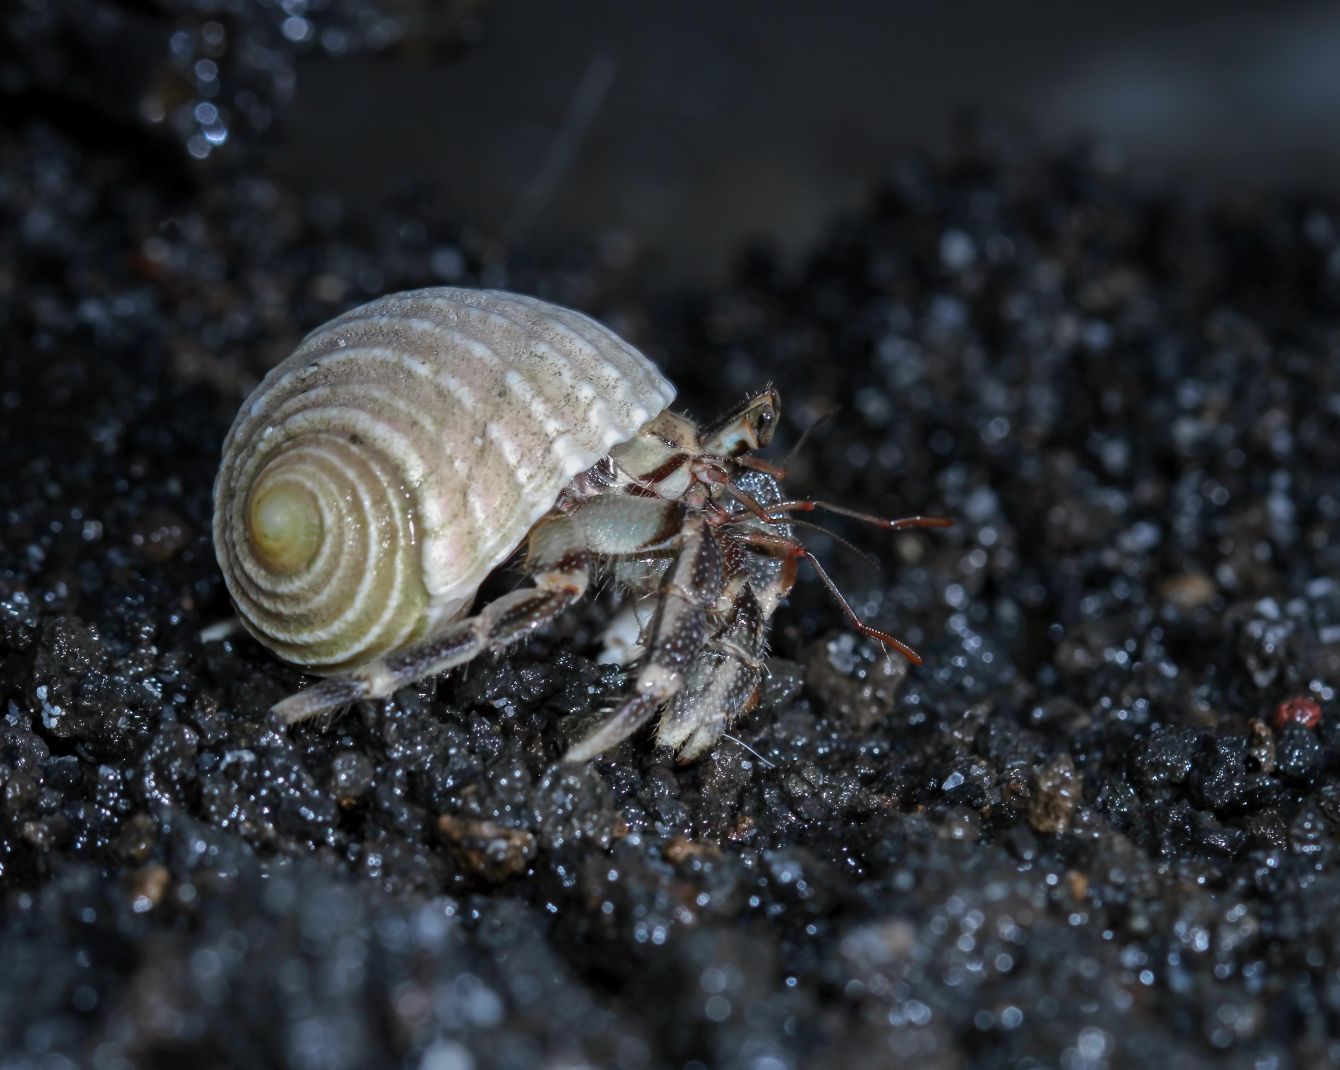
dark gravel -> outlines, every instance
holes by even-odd
[[[56,104],[0,128],[0,872],[0,1067],[695,1067],[1316,1066],[1339,1060],[1340,548],[1340,237],[1335,206],[1246,198],[1213,202],[1146,193],[1098,151],[1044,152],[1017,135],[975,127],[939,162],[902,161],[876,198],[795,269],[754,250],[725,290],[669,300],[610,244],[520,259],[486,248],[431,190],[409,187],[369,221],[226,162],[161,169],[156,160],[190,150],[129,120],[117,136],[86,137]],[[508,656],[317,725],[280,731],[263,712],[301,680],[247,639],[203,645],[198,633],[230,612],[208,540],[210,487],[222,437],[248,387],[312,325],[374,294],[443,282],[506,285],[592,310],[655,354],[702,414],[769,380],[783,390],[789,439],[834,407],[795,458],[790,487],[892,514],[943,510],[959,519],[954,530],[898,536],[832,523],[885,563],[877,572],[818,532],[812,541],[860,611],[922,649],[928,665],[912,671],[852,634],[816,582],[802,587],[776,620],[774,672],[766,705],[700,764],[678,769],[642,735],[590,768],[552,764],[623,684],[594,658],[600,601]],[[65,99],[31,81],[25,99]]]

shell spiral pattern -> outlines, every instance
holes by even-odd
[[[483,578],[520,545],[530,527],[552,507],[564,486],[669,405],[675,390],[645,357],[606,328],[579,313],[529,297],[493,291],[436,288],[390,295],[341,315],[310,333],[292,354],[272,370],[246,402],[227,437],[214,494],[214,545],[232,598],[245,628],[282,658],[318,674],[340,674],[430,635],[465,612]]]

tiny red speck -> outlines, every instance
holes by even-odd
[[[1309,729],[1315,728],[1322,719],[1322,711],[1320,705],[1313,699],[1305,697],[1296,697],[1281,702],[1275,711],[1274,724],[1277,731],[1281,731],[1290,722],[1298,723]]]

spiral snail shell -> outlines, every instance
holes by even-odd
[[[568,484],[668,406],[675,389],[641,353],[586,315],[533,298],[495,291],[431,288],[386,296],[345,313],[311,332],[291,355],[270,372],[243,406],[225,441],[214,493],[214,543],[229,592],[245,629],[281,658],[318,675],[339,675],[430,638],[467,611],[483,578],[515,550]]]

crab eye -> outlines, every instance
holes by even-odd
[[[755,413],[752,423],[754,436],[759,446],[766,446],[771,440],[777,418],[776,410],[771,406],[764,406]]]

